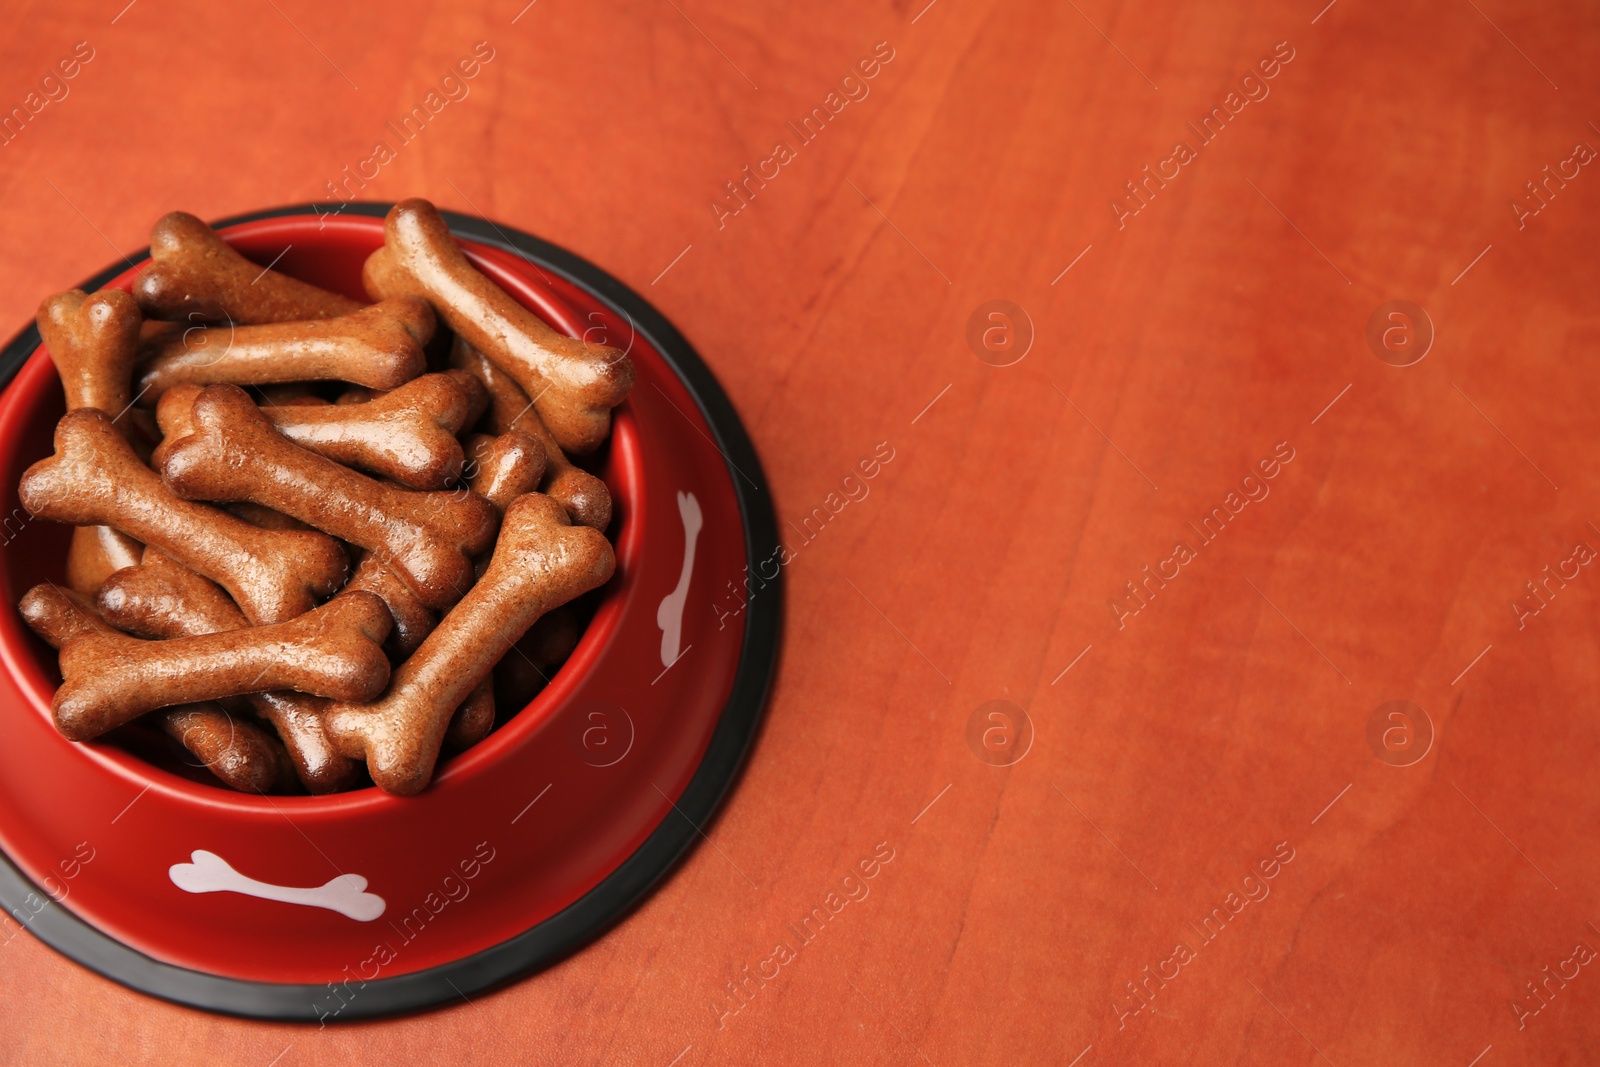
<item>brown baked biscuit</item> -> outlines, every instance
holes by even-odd
[[[189,751],[220,780],[234,789],[247,792],[267,792],[280,781],[286,768],[282,747],[256,725],[236,720],[219,706],[209,702],[165,709],[155,715],[160,727]],[[102,617],[88,597],[44,583],[29,590],[18,607],[29,627],[56,650],[75,638],[88,634],[118,632]]]
[[[495,664],[540,615],[606,582],[613,572],[614,558],[610,544],[597,531],[568,525],[564,510],[549,497],[530,493],[512,502],[486,575],[456,605],[412,657],[395,670],[389,690],[373,704],[339,702],[330,707],[326,724],[336,747],[350,757],[364,756],[375,783],[390,793],[415,794],[429,783],[449,723],[456,709],[489,674]]]
[[[269,384],[254,387],[255,397],[263,408],[284,405],[298,405],[302,406],[325,405],[330,402],[319,394],[312,382],[296,382]]]
[[[77,592],[91,597],[95,595],[106,578],[115,571],[138,562],[144,547],[141,543],[107,525],[75,526],[69,546],[66,567],[66,579],[68,587]]]
[[[137,417],[130,394],[132,368],[137,357],[141,314],[131,295],[112,288],[89,295],[78,289],[52,295],[40,303],[36,320],[40,335],[61,377],[68,410],[93,407],[109,413],[121,433],[143,437],[146,427],[135,430],[130,421]],[[68,555],[67,580],[70,587],[91,596],[108,574],[137,560],[141,545],[103,525],[74,529]]]
[[[140,564],[119,571],[106,580],[95,602],[100,613],[120,631],[143,637],[169,639],[244,628],[250,624],[224,589],[161,552],[147,548]]]
[[[363,268],[363,283],[374,300],[408,295],[426,298],[452,330],[510,374],[533,399],[548,428],[565,451],[581,455],[599,446],[609,433],[612,409],[622,402],[633,385],[635,374],[631,361],[621,351],[572,339],[555,331],[470,264],[431,202],[410,198],[395,205],[385,220],[385,245],[370,257]]]
[[[569,603],[542,615],[495,667],[493,676],[497,706],[512,715],[523,709],[548,683],[554,674],[573,652],[582,632],[577,613]]]
[[[438,614],[419,600],[402,578],[376,555],[366,554],[361,559],[345,589],[364,590],[379,596],[390,610],[394,625],[386,645],[396,660],[402,660],[412,654],[437,624]]]
[[[369,401],[335,405],[304,406],[299,404],[260,407],[262,413],[279,433],[305,448],[336,461],[420,489],[442,490],[460,475],[463,449],[455,434],[473,417],[474,398],[483,394],[482,384],[460,371],[425,375]],[[160,399],[155,414],[165,441],[174,441],[193,432],[192,406],[202,390],[198,385],[184,384],[169,389]],[[152,461],[159,467],[166,453],[158,447]]]
[[[150,235],[151,264],[134,282],[134,295],[146,316],[186,322],[228,322],[243,325],[328,318],[348,314],[362,306],[359,302],[251,263],[220,238],[202,220],[183,212],[173,212],[158,220]]]
[[[37,635],[53,648],[58,650],[72,639],[87,634],[117,632],[115,627],[99,614],[92,597],[43,582],[29,590],[17,606],[24,620]]]
[[[447,726],[443,744],[457,750],[466,749],[479,742],[491,732],[494,726],[496,713],[495,694],[492,677],[486,677],[468,695],[464,701],[454,712]]]
[[[360,767],[334,750],[325,730],[325,712],[329,702],[323,698],[286,690],[250,694],[245,697],[257,714],[269,722],[283,742],[294,774],[309,793],[320,795],[344,791],[354,787],[360,777]]]
[[[194,431],[192,416],[193,402],[203,390],[203,386],[185,383],[174,386],[163,393],[156,404],[155,413],[163,444],[186,436]],[[152,457],[153,466],[159,467],[161,451],[159,445]]]
[[[294,518],[247,501],[229,503],[224,509],[247,523],[269,530],[289,530],[310,531],[312,527]]]
[[[138,351],[139,333],[142,317],[132,297],[119,289],[100,290],[91,296],[78,289],[49,296],[40,304],[36,320],[40,335],[60,375],[69,410],[89,406],[107,412],[121,425],[119,417],[131,407],[130,382]]]
[[[471,457],[469,485],[473,492],[487,500],[502,512],[516,497],[535,490],[543,473],[545,462],[545,453],[542,445],[535,439],[516,429],[496,437],[480,434],[473,435],[465,441],[464,449]]]
[[[515,429],[539,440],[546,450],[546,464],[540,491],[561,503],[574,523],[604,531],[609,523],[612,509],[609,491],[602,480],[572,464],[550,433],[522,388],[489,359],[457,337],[449,354],[452,366],[464,370],[484,384],[489,398],[487,429],[494,434],[503,434]]]
[[[343,594],[319,608],[287,622],[201,636],[149,641],[119,634],[90,634],[67,643],[59,655],[63,681],[52,703],[57,727],[70,740],[88,740],[154,709],[263,691],[286,689],[356,702],[370,700],[383,690],[391,669],[380,645],[391,624],[387,610],[376,596],[360,591]]]
[[[346,589],[361,589],[372,592],[385,601],[394,623],[385,647],[395,661],[403,661],[417,649],[438,624],[438,614],[418,601],[404,581],[376,557],[369,555],[363,557]],[[481,686],[470,694],[452,717],[446,742],[458,749],[470,747],[492,730],[495,716],[494,692],[491,686],[486,692]]]
[[[288,756],[279,740],[254,722],[233,715],[214,702],[202,702],[164,709],[153,716],[160,728],[189,752],[220,781],[241,792],[270,793],[287,783],[293,776]]]
[[[256,385],[309,381],[348,381],[381,389],[395,388],[424,372],[424,347],[434,332],[434,315],[423,300],[404,298],[379,303],[336,318],[249,326],[194,327],[164,331],[144,340],[137,369],[137,390],[143,404],[154,404],[166,390],[183,383]]]
[[[470,557],[492,544],[499,518],[492,505],[470,493],[419,493],[376,481],[292,443],[277,432],[241,389],[228,384],[207,387],[195,400],[192,410],[194,433],[162,443],[160,461],[164,479],[175,493],[190,500],[229,501],[248,500],[291,516],[374,553],[397,571],[420,601],[431,608],[446,608],[462,595],[473,579]]]
[[[261,410],[279,433],[301,446],[333,460],[420,490],[442,490],[461,474],[464,453],[456,435],[468,423],[473,399],[471,390],[448,374],[426,374],[367,402],[310,407],[296,405],[264,406]],[[482,384],[469,379],[480,393]]]
[[[469,484],[472,491],[490,502],[502,513],[513,499],[536,488],[544,466],[543,448],[536,439],[515,430],[498,437],[480,434],[471,435],[464,444],[464,448],[472,457],[468,465]],[[489,562],[489,553],[478,555],[474,562],[474,573],[481,577]]]
[[[489,408],[490,398],[487,388],[481,380],[466,370],[451,367],[441,372],[451,379],[467,394],[469,402],[467,414],[461,425],[461,430],[469,430],[475,428]]]
[[[163,554],[147,550],[144,563],[112,575],[100,592],[99,607],[104,615],[124,631],[147,637],[176,638],[241,629],[249,625],[240,610],[219,587]],[[282,740],[296,776],[313,795],[349,789],[359,775],[355,763],[334,752],[323,728],[324,699],[294,692],[249,693],[245,698],[258,714],[270,722]]]
[[[144,466],[104,413],[92,408],[66,413],[55,430],[55,455],[31,466],[23,477],[18,491],[22,505],[36,517],[75,525],[109,525],[164,552],[226,588],[254,624],[282,622],[310,610],[317,599],[333,592],[344,580],[349,564],[338,542],[318,532],[262,530],[214,508],[192,503],[175,495],[155,472]]]

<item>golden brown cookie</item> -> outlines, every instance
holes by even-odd
[[[609,433],[612,409],[622,402],[633,385],[635,374],[631,361],[618,350],[573,339],[558,333],[470,264],[435,207],[424,199],[409,199],[394,205],[385,221],[385,245],[370,257],[362,270],[365,287],[374,300],[411,295],[426,298],[453,331],[511,375],[535,403],[546,425],[565,451],[581,455],[599,446]]]
[[[545,454],[543,446],[535,439],[520,431],[513,430],[496,437],[480,434],[469,436],[463,448],[471,457],[469,485],[473,492],[487,500],[502,512],[516,497],[535,490],[545,469]]]
[[[435,316],[423,300],[404,298],[381,302],[336,318],[249,326],[175,327],[146,338],[141,347],[136,390],[143,404],[153,405],[166,390],[183,383],[205,385],[220,383],[251,385],[312,381],[348,381],[380,389],[392,389],[423,373],[425,366],[423,347],[433,335]]]
[[[277,786],[288,767],[282,746],[253,724],[236,719],[217,704],[208,702],[163,709],[154,716],[161,729],[180,743],[226,785],[243,792],[265,792]],[[57,650],[74,638],[88,634],[117,632],[100,614],[88,597],[43,583],[26,593],[18,608],[32,630]]]
[[[109,525],[164,552],[227,589],[253,624],[283,622],[311,609],[317,599],[333,592],[343,583],[349,562],[337,542],[319,532],[261,530],[222,511],[179,498],[139,459],[102,411],[84,408],[64,415],[55,432],[56,454],[31,466],[18,487],[22,505],[36,517],[75,525]]]
[[[173,638],[236,630],[249,625],[242,613],[221,588],[158,551],[146,551],[144,563],[111,576],[99,593],[99,607],[104,615],[124,631],[148,637]],[[300,693],[282,691],[248,694],[244,699],[278,731],[298,779],[315,795],[349,789],[358,776],[356,765],[333,750],[322,725],[326,700]]]
[[[36,319],[40,335],[61,377],[68,410],[96,408],[107,413],[123,436],[146,437],[148,426],[135,428],[132,420],[149,415],[133,409],[129,386],[137,354],[142,316],[131,295],[113,288],[89,295],[78,289],[56,294],[41,302]],[[70,587],[91,597],[107,575],[136,561],[142,545],[104,525],[74,529],[68,555],[67,579]]]
[[[135,281],[134,294],[146,316],[185,322],[229,322],[244,325],[336,317],[359,309],[361,303],[251,263],[214,233],[202,220],[183,212],[173,212],[158,220],[150,234],[151,263]]]
[[[137,563],[145,547],[141,543],[106,525],[75,526],[70,541],[66,566],[67,585],[76,592],[93,598],[106,578],[117,570]]]
[[[220,781],[241,792],[268,793],[280,788],[293,778],[289,757],[280,741],[254,722],[232,714],[216,703],[202,702],[163,709],[153,716],[161,730],[181,745]]]
[[[466,426],[473,407],[472,389],[448,374],[426,374],[367,402],[309,407],[297,405],[263,406],[261,411],[281,434],[298,445],[336,461],[420,490],[441,490],[461,474],[464,453],[456,435]],[[481,384],[467,378],[481,392]]]
[[[437,624],[438,614],[418,599],[403,579],[377,556],[367,554],[362,556],[346,588],[364,590],[379,596],[390,610],[394,626],[386,645],[396,660],[404,659],[413,653]]]
[[[131,407],[130,384],[138,350],[141,315],[132,297],[120,290],[112,289],[89,295],[77,289],[46,297],[39,307],[36,320],[40,335],[62,379],[68,410],[89,406],[106,412],[123,428],[120,417]]]
[[[356,702],[368,701],[382,691],[389,676],[389,663],[380,646],[390,624],[388,611],[377,597],[360,591],[342,594],[323,606],[287,622],[193,637],[148,641],[120,634],[87,634],[68,643],[59,654],[63,681],[52,703],[57,727],[70,740],[87,740],[157,708],[265,691],[286,689]]]

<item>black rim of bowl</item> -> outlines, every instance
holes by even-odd
[[[366,982],[333,1018],[341,1021],[402,1013],[462,999],[549,966],[597,937],[635,907],[690,849],[734,782],[760,724],[777,659],[781,630],[782,582],[776,579],[748,603],[742,652],[733,687],[706,751],[683,795],[641,846],[582,898],[519,935],[477,953],[418,972]],[[481,218],[445,211],[443,215],[455,235],[506,251],[568,280],[627,318],[664,358],[696,400],[726,461],[742,515],[748,561],[777,542],[776,522],[763,470],[747,433],[725,393],[691,345],[652,305],[616,278],[573,253],[522,232]],[[150,995],[205,1010],[261,1019],[316,1022],[328,1015],[317,1007],[328,1002],[329,986],[259,982],[224,977],[163,963],[128,947],[58,905],[0,852],[0,903],[11,916],[22,915],[29,895],[48,903],[24,924],[39,940],[103,976]],[[241,223],[293,215],[384,217],[392,203],[350,202],[341,204],[298,204],[233,216],[213,224],[219,229]],[[0,350],[0,388],[8,384],[41,341],[36,326],[31,324]],[[90,292],[148,257],[148,249],[84,282],[80,288]]]

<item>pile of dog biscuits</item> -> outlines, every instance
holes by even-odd
[[[54,455],[29,467],[20,484],[21,503],[34,517],[73,525],[65,588],[46,582],[28,591],[19,608],[34,632],[58,650],[62,682],[51,705],[58,730],[84,742],[141,721],[157,726],[223,783],[241,791],[330,793],[372,783],[395,795],[426,788],[442,752],[471,747],[494,729],[498,709],[518,711],[575,647],[583,621],[570,602],[607,582],[614,569],[607,486],[568,458],[600,447],[635,375],[625,353],[559,335],[471,264],[430,202],[401,201],[386,216],[383,246],[364,263],[365,305],[248,261],[192,215],[164,216],[151,233],[151,262],[127,291],[62,292],[41,303],[38,330],[61,375],[68,410],[55,429]]]

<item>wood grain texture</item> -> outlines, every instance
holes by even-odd
[[[648,902],[585,952],[496,994],[407,1019],[318,1030],[215,1018],[131,994],[19,935],[0,948],[0,1055],[13,1062],[298,1064],[332,1062],[1131,1064],[1594,1063],[1600,1043],[1600,972],[1587,965],[1522,1024],[1512,1006],[1582,941],[1600,950],[1597,573],[1586,565],[1530,618],[1511,604],[1581,542],[1599,547],[1600,175],[1586,165],[1520,227],[1510,203],[1583,142],[1600,148],[1600,40],[1592,4],[1506,1],[1162,4],[1149,0],[906,0],[773,6],[711,0],[388,4],[382,14],[296,0],[237,5],[112,3],[12,4],[0,52],[0,103],[9,108],[82,39],[95,57],[0,155],[0,321],[21,326],[40,300],[143,244],[151,222],[178,207],[209,217],[324,196],[480,40],[495,50],[482,72],[360,190],[374,200],[417,195],[519,226],[588,256],[646,294],[701,349],[753,432],[786,529],[796,529],[882,441],[894,458],[796,554],[780,678],[751,764],[703,844]],[[1133,215],[1109,207],[1282,41],[1294,58]],[[727,992],[883,841],[894,859],[736,1012]],[[1423,305],[1438,335],[1420,364],[1394,368],[1368,350],[1368,317],[1395,298]],[[1036,338],[1020,363],[992,367],[967,346],[968,318],[994,298],[1025,308]],[[1387,766],[1368,748],[1368,719],[1391,699],[1422,706],[1437,736],[1419,763]],[[1033,747],[1010,767],[975,758],[968,720],[992,699],[1027,709]],[[789,130],[883,40],[894,56],[811,144]],[[1210,544],[1188,531],[1282,443],[1294,455]],[[719,228],[714,199],[782,140],[794,156]],[[1196,552],[1135,616],[1107,606],[1183,540]],[[1128,984],[1164,967],[1181,941],[1191,956],[1135,1016]],[[1243,881],[1278,848],[1294,854],[1270,881]],[[1229,920],[1214,941],[1194,929],[1218,906]]]

